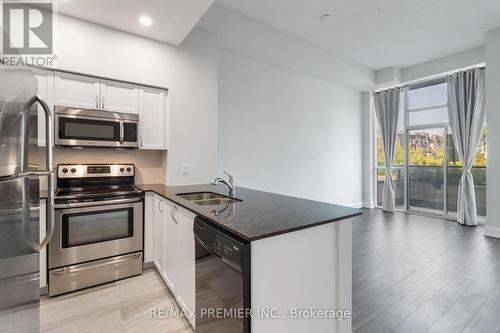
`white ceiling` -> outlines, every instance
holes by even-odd
[[[175,45],[179,45],[189,33],[210,6],[215,0],[57,0],[58,12],[68,15],[135,34]],[[149,16],[152,20],[152,25],[147,28],[139,23],[139,17],[143,15]]]
[[[345,57],[376,70],[392,66],[405,67],[484,45],[484,32],[500,25],[500,0],[216,0],[217,4],[243,14],[289,34],[308,41],[324,49]],[[322,14],[331,14],[330,20],[324,22],[319,19]]]

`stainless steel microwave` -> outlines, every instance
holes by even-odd
[[[129,149],[138,148],[138,115],[129,113],[120,113],[102,110],[83,109],[60,106],[55,106],[55,145],[58,147],[77,147],[81,148],[85,147],[108,148],[127,148]]]

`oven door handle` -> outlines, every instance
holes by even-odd
[[[57,209],[78,208],[83,207],[101,206],[105,205],[118,204],[126,203],[139,202],[143,199],[140,197],[136,197],[138,198],[132,198],[118,199],[101,201],[85,202],[81,202],[65,204],[55,204],[53,208]]]
[[[113,265],[125,262],[134,260],[140,257],[142,253],[136,253],[134,254],[127,255],[117,258],[112,258],[108,259],[96,264],[92,262],[83,264],[79,264],[77,268],[68,267],[56,269],[52,271],[52,275],[59,275],[75,273],[92,269],[105,266]]]

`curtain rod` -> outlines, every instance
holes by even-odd
[[[371,95],[372,94],[390,90],[393,89],[403,89],[408,87],[417,86],[420,84],[424,84],[428,82],[431,83],[435,81],[444,80],[447,76],[456,74],[469,69],[486,69],[486,66],[481,64],[482,65],[471,66],[458,70],[447,72],[441,75],[437,76],[433,78],[426,78],[418,80],[411,81],[407,83],[390,88],[374,89],[370,90]]]

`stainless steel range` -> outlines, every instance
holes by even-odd
[[[135,169],[133,164],[117,165],[84,165],[65,164],[57,166],[57,190],[55,196],[55,218],[54,235],[49,244],[49,295],[52,296],[131,276],[142,274],[143,226],[143,199],[142,192],[134,186]]]

